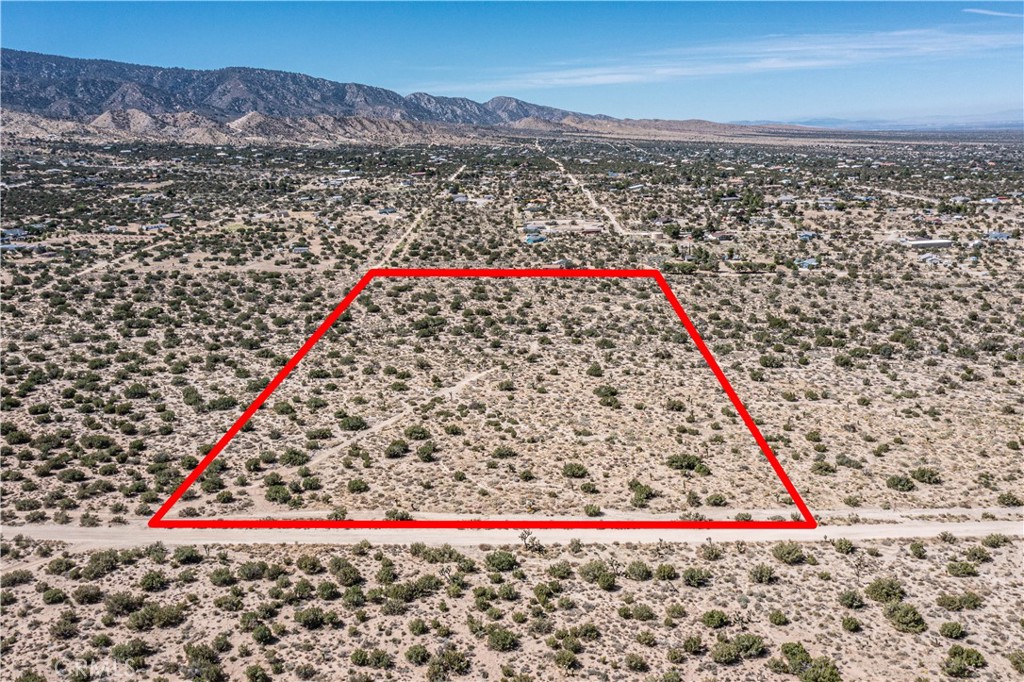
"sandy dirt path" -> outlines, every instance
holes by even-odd
[[[626,232],[610,210],[605,207],[598,202],[592,192],[572,174],[568,172],[562,163],[555,158],[550,156],[545,157],[559,167],[560,172],[566,176],[570,181],[574,185],[580,189],[594,209],[604,214],[607,218],[614,231],[620,234],[625,234]],[[541,154],[545,153],[542,147],[537,142],[536,147]]]
[[[487,530],[411,529],[394,528],[373,530],[357,529],[259,529],[202,530],[198,529],[149,529],[141,519],[124,525],[86,528],[69,525],[28,525],[5,528],[5,539],[17,534],[40,540],[62,541],[77,549],[137,546],[159,541],[169,546],[188,544],[305,544],[348,545],[366,539],[375,544],[446,543],[456,546],[473,546],[481,544],[515,544],[520,542],[520,531],[512,529]],[[934,537],[945,531],[959,537],[978,537],[998,533],[1019,538],[1024,536],[1024,525],[1018,515],[1011,517],[1003,510],[990,510],[1001,515],[996,519],[979,519],[959,522],[947,520],[921,520],[909,515],[891,513],[883,522],[881,513],[876,515],[879,522],[838,526],[822,525],[815,529],[711,530],[565,530],[557,529],[532,531],[541,544],[566,543],[575,538],[588,543],[632,542],[641,543],[673,542],[677,543],[728,542],[732,541],[765,542],[792,540],[807,542],[824,541],[830,538],[846,538],[852,541]],[[953,509],[949,510],[921,510],[931,515],[958,514],[972,510]],[[838,512],[822,512],[818,518],[825,518]]]
[[[421,210],[411,222],[409,226],[397,240],[385,248],[381,255],[369,266],[372,268],[378,268],[385,267],[397,250],[402,246],[408,244],[411,238],[422,222],[425,216],[430,211],[429,207]],[[450,182],[456,180],[461,173],[465,170],[466,165],[464,164],[446,179]]]

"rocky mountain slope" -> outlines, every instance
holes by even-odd
[[[426,93],[415,93],[406,97],[386,89],[355,83],[339,83],[306,75],[261,69],[234,67],[207,71],[134,65],[104,60],[78,59],[5,49],[0,52],[0,81],[5,109],[58,118],[84,121],[110,110],[137,110],[153,115],[192,111],[215,122],[225,122],[253,112],[273,117],[356,116],[385,120],[489,126],[515,122],[528,117],[557,122],[571,115],[586,120],[603,118],[532,104],[508,97],[498,97],[481,104],[465,98],[436,97]]]

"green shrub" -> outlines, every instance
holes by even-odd
[[[424,645],[417,644],[408,648],[405,653],[405,658],[413,665],[424,665],[430,660],[430,654]]]
[[[750,569],[749,575],[752,582],[759,584],[770,584],[775,582],[776,578],[774,568],[766,564],[757,564]]]
[[[795,565],[803,563],[806,558],[799,544],[793,541],[785,541],[777,544],[773,547],[772,552],[773,556],[781,562],[790,565]]]
[[[517,635],[509,630],[495,626],[490,629],[487,636],[488,647],[493,650],[502,652],[516,650],[519,646],[519,639]]]
[[[627,567],[625,573],[628,578],[638,581],[643,581],[650,580],[653,574],[651,569],[644,561],[637,560],[630,563]]]
[[[951,576],[958,577],[973,577],[978,575],[977,569],[974,563],[967,561],[954,561],[947,564],[947,571]]]
[[[940,626],[939,633],[944,637],[952,639],[960,639],[966,636],[966,632],[961,624],[957,622],[945,622]]]
[[[893,577],[883,577],[875,580],[865,588],[865,594],[871,599],[877,602],[886,603],[896,601],[901,601],[905,596],[905,591],[900,581]]]
[[[923,618],[916,608],[909,603],[892,601],[885,606],[883,613],[897,631],[907,633],[919,633],[926,630],[927,626]]]
[[[864,605],[864,601],[860,594],[857,590],[846,590],[839,595],[839,601],[842,606],[851,609],[861,609]]]
[[[715,609],[705,612],[701,617],[701,622],[706,626],[713,629],[716,629],[724,627],[730,624],[730,620],[727,614],[720,610]]]
[[[497,550],[485,556],[485,563],[491,570],[501,572],[508,572],[518,567],[518,562],[516,558],[512,553],[502,550]]]

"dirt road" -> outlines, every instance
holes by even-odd
[[[610,210],[605,207],[598,202],[589,188],[582,184],[575,176],[568,172],[563,164],[554,157],[546,156],[550,161],[559,167],[561,173],[565,175],[570,181],[574,185],[580,189],[594,209],[604,214],[615,232],[619,234],[625,234],[626,232]],[[544,154],[543,148],[538,143],[536,146],[537,150]]]
[[[341,529],[279,530],[231,529],[227,530],[149,529],[141,519],[125,525],[85,528],[69,525],[28,525],[4,528],[5,540],[17,534],[41,540],[63,541],[77,549],[137,546],[160,541],[166,545],[203,544],[352,544],[364,539],[376,544],[447,543],[456,546],[473,546],[481,544],[514,544],[520,542],[518,530],[447,530],[415,529],[345,530]],[[566,543],[574,539],[592,543],[628,542],[653,543],[660,541],[684,543],[702,543],[711,538],[718,542],[795,540],[812,542],[841,537],[855,541],[907,538],[930,538],[946,531],[958,537],[979,537],[994,533],[1018,537],[1024,536],[1024,529],[1019,514],[1008,514],[1006,510],[991,510],[998,518],[962,521],[914,519],[913,514],[871,513],[880,522],[838,526],[822,525],[815,529],[717,530],[534,530],[534,536],[543,544]],[[819,518],[849,514],[849,510],[819,513]],[[983,510],[944,510],[951,514]],[[929,515],[941,515],[940,510],[926,510]]]
[[[413,235],[430,209],[429,207],[421,210],[417,215],[410,223],[408,227],[398,239],[384,249],[379,257],[378,257],[371,263],[370,268],[379,268],[387,266],[389,261],[399,248],[408,244]],[[463,165],[447,179],[450,182],[456,180],[465,169],[467,165]]]

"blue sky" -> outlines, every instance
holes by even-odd
[[[543,3],[186,3],[5,2],[0,3],[0,43],[6,47],[62,55],[191,68],[246,66],[294,71],[339,81],[354,81],[393,89],[404,95],[416,91],[483,100],[501,94],[583,112],[634,118],[701,118],[720,121],[765,119],[792,120],[814,117],[919,119],[932,116],[964,117],[1024,109],[1024,23],[1022,3],[887,2]]]

